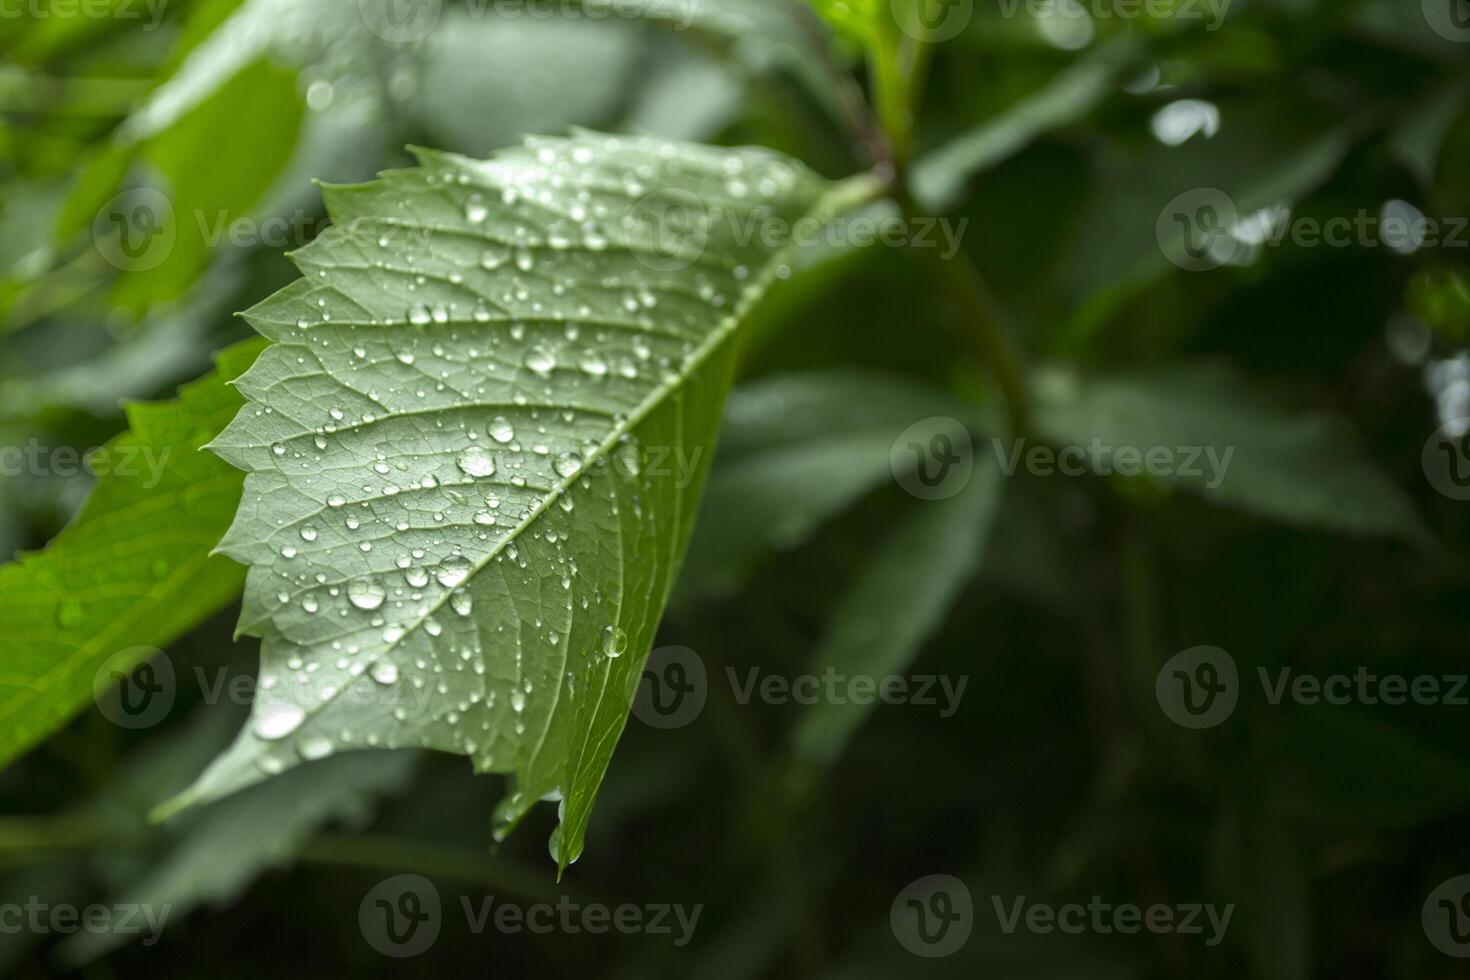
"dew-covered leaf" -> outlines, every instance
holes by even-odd
[[[293,257],[305,276],[246,315],[274,343],[238,384],[249,403],[213,448],[249,474],[240,512],[221,549],[250,566],[242,628],[263,638],[261,680],[251,719],[237,741],[175,805],[222,796],[300,763],[348,748],[419,746],[468,755],[478,770],[512,773],[514,787],[496,815],[496,834],[505,835],[539,798],[562,799],[562,824],[552,848],[563,866],[579,854],[591,802],[610,758],[689,534],[730,379],[737,331],[748,308],[783,270],[781,254],[739,230],[751,217],[790,221],[846,203],[853,185],[832,186],[776,154],[583,133],[566,140],[534,140],[482,162],[423,150],[419,168],[324,192],[335,226]]]

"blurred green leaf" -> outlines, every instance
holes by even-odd
[[[111,442],[93,465],[109,467],[78,517],[46,550],[0,567],[0,617],[8,627],[0,642],[5,666],[0,678],[0,764],[7,763],[58,728],[92,700],[98,671],[114,657],[131,651],[132,659],[111,665],[123,672],[148,655],[146,648],[164,646],[237,597],[244,572],[227,558],[211,556],[238,503],[242,478],[226,464],[199,451],[238,411],[243,401],[225,384],[247,369],[261,347],[253,342],[221,353],[217,373],[185,387],[176,402],[134,405],[128,411],[132,431]]]
[[[1317,411],[1291,415],[1250,389],[1242,380],[1220,366],[1183,366],[1150,374],[1088,378],[1064,371],[1046,373],[1036,387],[1037,426],[1053,442],[1081,450],[1090,466],[1099,460],[1106,471],[1115,470],[1120,449],[1135,457],[1126,463],[1134,475],[1142,474],[1150,451],[1170,454],[1151,463],[1153,479],[1188,490],[1209,500],[1293,525],[1355,535],[1394,535],[1414,543],[1425,543],[1427,533],[1407,496],[1363,453],[1355,436],[1340,422]],[[997,445],[996,450],[1010,455],[1016,448]]]
[[[1002,492],[1001,470],[991,461],[982,457],[964,490],[948,499],[916,502],[911,512],[887,533],[839,600],[826,633],[812,661],[813,673],[834,670],[839,676],[881,679],[906,671],[925,640],[944,621],[952,602],[982,563]],[[827,768],[837,761],[849,740],[875,706],[852,699],[822,699],[803,713],[796,735],[796,755],[807,763]]]
[[[420,756],[407,751],[369,757],[359,752],[323,760],[215,804],[169,828],[162,855],[138,868],[133,879],[119,885],[110,897],[112,909],[134,905],[166,915],[167,928],[178,929],[187,916],[202,906],[222,907],[234,902],[255,879],[272,869],[289,865],[317,832],[329,825],[361,826],[368,820],[378,799],[401,790],[411,778]],[[117,929],[86,930],[65,942],[57,953],[61,961],[75,969],[136,937]]]
[[[928,417],[962,415],[974,408],[922,385],[871,372],[836,369],[778,376],[739,386],[731,397],[717,461],[681,579],[680,591],[687,596],[733,591],[766,555],[796,548],[827,520],[894,477],[891,460],[893,445],[906,428]],[[902,466],[911,468],[917,460],[905,454]]]

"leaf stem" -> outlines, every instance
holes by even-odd
[[[1010,434],[1013,438],[1027,438],[1031,431],[1031,415],[1023,356],[1006,326],[1004,314],[985,280],[971,259],[962,249],[946,260],[937,250],[910,241],[910,250],[925,267],[937,287],[947,294],[960,311],[960,316],[950,321],[956,337],[995,380],[1006,402]],[[898,184],[894,192],[908,225],[913,227],[916,208],[906,188]]]

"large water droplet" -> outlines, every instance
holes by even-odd
[[[441,563],[435,574],[436,578],[440,584],[447,588],[453,588],[463,583],[469,576],[473,568],[469,560],[459,556],[453,556]]]
[[[386,597],[386,593],[382,586],[372,579],[363,578],[355,580],[349,584],[348,597],[352,605],[361,610],[370,611],[381,607]]]
[[[508,419],[501,417],[496,417],[488,427],[488,433],[498,443],[508,443],[515,438],[514,428]]]
[[[471,446],[458,456],[456,463],[459,469],[466,474],[475,478],[483,478],[492,476],[496,471],[496,465],[494,459],[483,447]]]
[[[274,702],[261,705],[255,724],[255,731],[258,737],[267,740],[275,740],[285,737],[297,729],[305,719],[305,712],[299,705]]]

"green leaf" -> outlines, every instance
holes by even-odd
[[[1211,876],[1222,900],[1236,906],[1229,933],[1254,967],[1253,975],[1265,980],[1303,980],[1311,975],[1312,923],[1311,876],[1304,850],[1265,800],[1250,798],[1228,809],[1216,830],[1211,857]]]
[[[779,376],[739,386],[732,395],[718,460],[681,580],[681,593],[719,593],[734,590],[769,552],[790,550],[804,543],[821,525],[869,492],[894,479],[891,460],[893,445],[906,428],[928,417],[959,415],[970,408],[928,388],[875,372],[837,369]],[[903,465],[910,467],[917,461],[905,455]]]
[[[137,876],[117,890],[110,907],[132,905],[167,911],[167,924],[176,928],[189,913],[202,906],[223,906],[235,900],[255,879],[271,869],[289,864],[318,831],[329,825],[360,826],[367,821],[377,800],[395,792],[408,782],[420,757],[413,752],[398,752],[371,759],[361,755],[343,755],[297,771],[201,810],[156,859],[139,866]],[[63,945],[59,955],[68,965],[78,966],[129,941],[129,931],[108,929],[84,931]]]
[[[518,142],[524,134],[563,129],[570,124],[589,126],[608,124],[640,71],[645,24],[584,19],[517,20],[471,15],[470,11],[450,8],[417,53],[423,67],[423,78],[411,105],[434,145],[479,156]],[[465,100],[464,92],[495,91],[495,99]]]
[[[1320,833],[1325,829],[1407,830],[1470,811],[1470,765],[1459,746],[1429,739],[1397,720],[1385,720],[1367,711],[1338,708],[1326,710],[1314,709],[1286,712],[1268,734],[1258,755],[1265,761],[1265,791],[1279,810]]]
[[[1043,87],[1010,108],[921,159],[915,166],[912,178],[914,195],[926,209],[941,210],[952,207],[963,192],[967,180],[1005,160],[1045,133],[1080,121],[1113,91],[1120,74],[1137,61],[1143,47],[1131,34],[1114,40],[1082,58]]]
[[[1126,448],[1146,455],[1152,448],[1174,451],[1171,465],[1155,465],[1157,478],[1216,502],[1293,525],[1359,535],[1394,535],[1419,544],[1427,535],[1409,498],[1363,454],[1351,432],[1340,421],[1315,411],[1293,416],[1266,399],[1224,368],[1189,366],[1146,375],[1086,378],[1061,370],[1045,373],[1036,387],[1037,424],[1045,437],[1061,445],[1081,448],[1089,464],[1101,459],[1100,470],[1112,471],[1118,462],[1117,450]]]
[[[243,401],[224,383],[242,374],[261,347],[251,342],[221,353],[216,372],[184,388],[177,402],[133,405],[128,412],[131,430],[109,443],[94,465],[114,471],[102,476],[76,520],[43,551],[0,567],[0,621],[6,624],[0,651],[0,764],[7,763],[57,729],[92,700],[95,674],[111,658],[132,650],[134,657],[112,665],[122,671],[147,655],[147,647],[162,647],[232,601],[241,590],[242,572],[232,561],[210,555],[240,501],[240,474],[200,449],[238,412]]]
[[[687,541],[734,362],[736,335],[747,310],[781,269],[781,254],[740,233],[741,221],[764,216],[790,221],[849,203],[871,183],[831,185],[772,153],[581,133],[570,139],[535,139],[483,162],[420,150],[421,167],[324,192],[335,226],[294,256],[305,277],[246,314],[274,344],[238,385],[250,402],[213,448],[249,474],[240,512],[221,549],[251,566],[241,629],[262,636],[262,679],[250,724],[175,807],[221,796],[338,748],[419,746],[468,755],[479,771],[514,773],[514,790],[497,812],[496,834],[503,837],[539,798],[561,795],[562,824],[554,851],[563,866],[578,856],[592,800],[609,760]],[[703,234],[661,244],[659,222],[672,204]],[[669,457],[702,461],[682,477]]]
[[[878,680],[907,670],[925,640],[943,621],[956,596],[982,563],[1003,486],[999,468],[990,457],[981,457],[964,490],[944,500],[918,502],[914,511],[890,532],[835,608],[828,631],[812,663],[815,673],[831,668],[844,677],[866,677]],[[803,717],[797,733],[797,754],[811,764],[830,767],[875,705],[854,700],[819,700]]]
[[[876,46],[883,24],[881,19],[887,15],[887,0],[809,0],[811,5],[839,36],[865,50]]]
[[[581,0],[582,6],[603,16],[633,12],[654,21],[664,22],[675,31],[694,33],[716,40],[743,70],[756,77],[778,71],[799,82],[802,88],[837,119],[842,111],[839,97],[823,62],[829,52],[823,50],[831,41],[819,20],[804,8],[803,0],[722,0],[714,4],[698,0]]]

